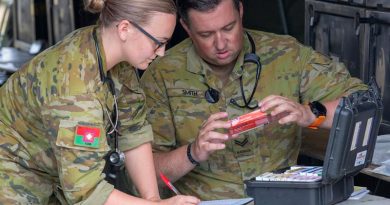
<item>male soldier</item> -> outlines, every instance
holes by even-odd
[[[171,37],[176,23],[176,7],[172,0],[151,1],[147,0],[84,0],[85,9],[94,13],[100,12],[98,25],[81,28],[71,33],[55,45],[40,53],[14,73],[0,89],[0,204],[71,204],[98,205],[102,204],[171,205],[197,204],[199,200],[189,196],[178,196],[165,200],[160,200],[153,160],[151,144],[153,138],[152,129],[146,120],[145,98],[138,81],[138,77],[134,68],[146,69],[150,61],[158,55],[164,55],[166,40]],[[103,172],[105,165],[120,167],[124,164],[140,195],[143,199],[126,194],[110,184]]]
[[[155,137],[154,156],[156,169],[166,174],[175,184],[181,193],[193,195],[205,200],[244,197],[243,181],[268,171],[292,165],[296,163],[301,141],[299,134],[300,127],[330,128],[335,109],[341,96],[367,87],[357,79],[351,78],[345,67],[341,64],[335,63],[311,49],[300,44],[291,37],[244,29],[242,25],[243,7],[239,0],[181,0],[177,2],[181,18],[180,22],[190,37],[168,51],[167,55],[157,60],[145,74],[142,79],[147,98],[147,104],[149,108],[148,120],[152,125]],[[255,129],[238,136],[229,136],[226,131],[231,125],[226,121],[251,111],[258,105],[262,112],[270,113],[276,120],[262,129]],[[257,63],[254,52],[262,59]]]

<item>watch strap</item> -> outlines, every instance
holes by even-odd
[[[319,125],[323,123],[325,121],[326,117],[324,116],[318,116],[313,123],[308,126],[308,128],[313,129],[318,129]]]
[[[198,166],[201,164],[193,158],[191,153],[191,149],[192,143],[190,143],[189,145],[188,143],[187,150],[187,157],[190,162],[194,165]]]

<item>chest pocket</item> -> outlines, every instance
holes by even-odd
[[[64,191],[65,195],[71,192],[80,191],[85,186],[95,186],[103,170],[105,163],[104,157],[110,149],[107,142],[105,131],[102,124],[95,124],[66,120],[59,121],[60,123],[56,143],[56,152],[57,162],[59,166],[59,175],[63,182],[62,190]],[[85,136],[84,140],[77,141],[77,136]],[[88,180],[91,177],[96,180]]]
[[[206,120],[210,114],[208,110],[209,103],[205,99],[203,90],[196,89],[182,88],[170,88],[166,90],[169,97],[169,103],[171,107],[174,124],[175,128],[177,144],[178,146],[192,142],[197,135],[199,128],[204,120]]]
[[[194,89],[186,88],[168,88],[167,92],[173,112],[178,115],[186,115],[188,111],[189,112],[192,112],[198,110],[204,110],[204,105],[207,104],[206,100],[204,96],[205,91],[203,90]]]

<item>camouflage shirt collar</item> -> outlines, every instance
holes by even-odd
[[[107,76],[107,68],[105,52],[103,45],[101,33],[101,28],[97,25],[91,27],[91,40],[94,41],[93,38],[92,33],[94,29],[96,29],[96,33],[98,42],[97,42],[99,47],[101,59],[102,59],[103,71],[105,76]],[[98,65],[97,58],[98,58],[96,55],[96,65]],[[93,46],[94,48],[95,53],[96,53],[95,46]]]
[[[243,75],[243,71],[241,68],[244,62],[244,57],[246,53],[250,53],[251,51],[250,43],[248,38],[245,32],[243,35],[243,48],[240,53],[237,59],[236,63],[232,72],[231,77],[234,79],[236,79]]]
[[[209,66],[197,53],[194,45],[191,43],[187,53],[187,69],[189,72],[205,76],[209,73],[207,72],[211,70]],[[244,34],[243,37],[243,41],[244,41],[243,45],[244,49],[242,50],[241,51],[238,57],[235,65],[232,72],[231,76],[234,80],[235,79],[239,78],[243,73],[241,66],[243,65],[245,52],[246,53],[252,52],[251,51],[250,43],[246,34]]]
[[[204,67],[204,66],[208,66],[207,63],[206,64],[197,53],[194,45],[191,40],[190,47],[188,48],[187,57],[187,70],[192,73],[201,75],[205,75],[206,73]]]

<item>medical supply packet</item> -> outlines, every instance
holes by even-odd
[[[259,109],[240,116],[233,119],[228,122],[230,122],[232,126],[229,130],[229,134],[232,135],[240,134],[269,123],[271,121],[271,117],[269,114],[262,112]]]

